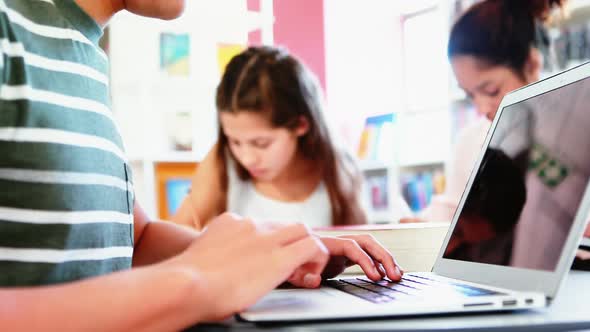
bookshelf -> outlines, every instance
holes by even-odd
[[[358,163],[359,167],[363,172],[367,172],[383,170],[393,167],[393,165],[385,162],[373,160],[359,160]]]
[[[427,206],[434,194],[442,193],[445,185],[444,168],[444,162],[432,162],[434,163],[401,166],[393,164],[388,165],[384,164],[360,162],[362,172],[365,180],[362,192],[363,206],[367,207],[369,222],[373,224],[395,222],[401,218],[411,216]]]
[[[446,43],[451,24],[456,15],[476,1],[470,0],[423,0],[400,3],[401,59],[402,67],[401,104],[396,113],[393,138],[389,148],[394,156],[381,161],[361,161],[361,168],[367,178],[382,178],[379,185],[386,186],[387,197],[390,209],[373,209],[369,204],[369,217],[371,222],[379,222],[385,219],[397,219],[395,196],[403,197],[414,212],[418,212],[428,204],[433,194],[444,190],[445,180],[445,163],[449,158],[455,134],[476,117],[474,109],[466,99],[466,95],[458,86],[454,79],[446,54]],[[369,190],[365,189],[364,194],[373,199]],[[372,184],[369,180],[365,187],[371,188]]]
[[[440,191],[445,181],[441,179],[445,156],[445,145],[440,143],[440,136],[448,137],[448,128],[442,127],[438,124],[430,128],[423,121],[436,119],[437,117],[423,112],[415,114],[389,114],[367,117],[358,151],[359,165],[364,177],[364,184],[362,192],[363,206],[367,208],[369,223],[386,223],[395,222],[401,218],[411,216],[420,209],[426,206],[434,193],[435,187]],[[436,177],[439,185],[435,186]]]
[[[416,2],[421,5],[401,13],[403,80],[403,110],[400,114],[398,124],[399,132],[397,136],[396,153],[397,179],[398,187],[413,213],[417,213],[428,205],[433,195],[444,189],[444,168],[451,151],[453,118],[449,110],[450,100],[462,97],[459,92],[452,93],[450,86],[452,75],[446,55],[446,43],[448,36],[450,1],[442,0]]]
[[[369,223],[374,224],[395,222],[401,218],[411,216],[428,205],[434,194],[442,193],[445,185],[445,179],[443,171],[444,165],[443,161],[427,164],[407,165],[403,166],[373,162],[359,161],[364,178],[364,184],[362,190],[362,196],[363,204],[367,209]]]

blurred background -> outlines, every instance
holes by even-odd
[[[429,203],[433,195],[445,189],[445,169],[458,131],[477,118],[474,108],[454,80],[446,54],[448,33],[456,16],[476,1],[442,0],[218,0],[214,1],[188,1],[185,14],[175,21],[156,21],[125,14],[115,16],[100,43],[111,60],[111,90],[113,107],[133,170],[136,195],[150,216],[165,219],[174,213],[190,186],[190,177],[217,138],[217,122],[214,101],[215,89],[225,66],[231,57],[251,45],[281,45],[308,65],[319,79],[326,99],[328,119],[332,128],[356,156],[365,176],[363,198],[371,223],[389,222],[398,218],[394,192],[401,193],[413,212],[417,213]],[[544,77],[590,59],[590,0],[570,0],[568,16],[547,29],[547,35],[552,41],[552,48],[544,51],[545,59]]]

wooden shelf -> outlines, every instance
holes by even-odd
[[[196,155],[191,151],[175,151],[156,155],[148,159],[151,162],[166,162],[189,163],[193,163],[199,161]]]
[[[359,167],[362,171],[366,171],[385,170],[389,169],[396,166],[394,163],[386,163],[381,161],[367,160],[360,160],[359,162],[358,160]]]

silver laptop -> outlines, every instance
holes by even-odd
[[[385,280],[374,282],[365,277],[328,280],[320,289],[276,289],[238,317],[253,322],[271,322],[321,320],[467,312],[501,311],[545,307],[554,298],[571,265],[588,217],[590,202],[588,183],[590,173],[590,64],[585,64],[513,92],[504,98],[478,158],[432,272],[406,273],[400,282]]]

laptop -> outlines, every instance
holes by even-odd
[[[328,280],[318,289],[276,289],[237,317],[242,320],[258,323],[289,322],[453,313],[519,310],[545,307],[551,303],[571,265],[584,230],[590,205],[588,182],[590,175],[590,106],[590,62],[517,90],[505,96],[491,127],[431,272],[405,273],[400,282],[385,279],[374,283],[364,276]]]

